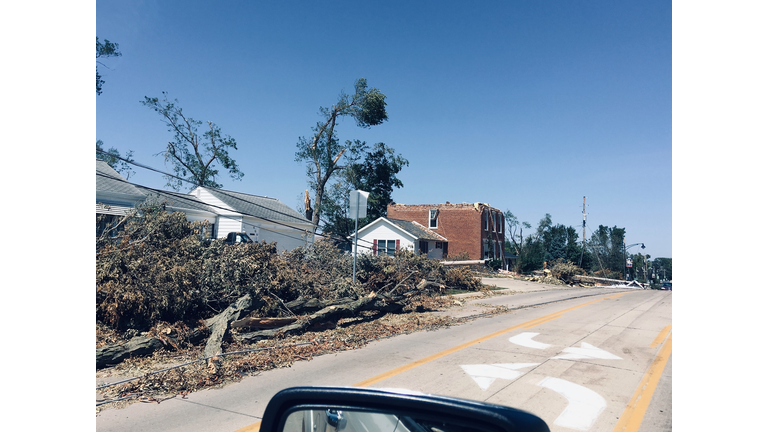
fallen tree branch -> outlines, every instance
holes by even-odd
[[[210,357],[220,352],[222,342],[232,323],[253,308],[260,306],[263,302],[259,301],[257,305],[253,305],[250,295],[245,295],[229,306],[219,314],[205,321],[203,326],[193,330],[188,337],[189,342],[196,343],[209,334],[204,353],[204,357]],[[125,343],[105,346],[96,349],[96,368],[100,369],[109,365],[119,363],[132,356],[145,356],[151,354],[155,351],[166,346],[166,342],[157,337],[147,336],[137,336]],[[178,344],[169,338],[172,346]]]
[[[157,338],[148,336],[137,336],[125,343],[105,346],[96,349],[96,369],[103,368],[111,364],[117,364],[129,357],[134,356],[142,356],[150,354],[156,350],[161,348],[165,345]]]
[[[238,335],[238,338],[246,342],[254,342],[263,339],[285,334],[294,334],[302,332],[309,328],[321,325],[330,322],[335,322],[342,318],[353,316],[358,312],[377,299],[376,294],[372,291],[370,294],[357,300],[347,303],[328,306],[309,316],[302,318],[291,324],[281,327],[277,329],[265,330]]]
[[[299,317],[277,318],[263,318],[248,317],[232,322],[231,328],[245,328],[249,327],[251,328],[270,329],[282,327],[293,323],[299,319]]]
[[[211,332],[205,347],[204,352],[205,357],[213,356],[221,352],[221,344],[232,322],[238,320],[243,313],[248,311],[252,306],[251,296],[247,294],[231,305],[221,313],[207,321],[207,325]]]

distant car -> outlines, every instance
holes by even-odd
[[[672,290],[672,282],[670,281],[666,282],[662,282],[661,287],[662,290]]]
[[[232,245],[242,243],[254,243],[247,234],[243,232],[229,232],[223,243]]]

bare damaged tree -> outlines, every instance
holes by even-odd
[[[163,154],[166,162],[171,162],[176,176],[166,176],[168,186],[177,191],[181,189],[182,184],[185,180],[197,186],[204,186],[221,189],[222,185],[215,181],[220,172],[215,167],[219,165],[228,170],[232,180],[241,180],[243,176],[236,163],[229,155],[228,149],[237,150],[236,140],[228,135],[223,136],[220,128],[210,121],[207,122],[209,130],[205,132],[202,136],[198,134],[197,129],[202,123],[184,115],[181,108],[177,106],[178,100],[170,102],[167,97],[167,93],[163,91],[163,99],[145,97],[141,103],[159,113],[164,119],[169,131],[174,134],[174,141],[169,141],[165,151],[157,154]]]
[[[329,108],[321,107],[320,112],[324,119],[313,128],[314,134],[311,138],[300,137],[297,147],[296,162],[307,162],[307,173],[311,187],[315,190],[315,200],[312,221],[316,232],[320,221],[322,204],[326,185],[331,177],[341,168],[339,161],[347,150],[364,146],[365,143],[358,140],[352,141],[347,140],[344,145],[340,144],[335,132],[335,128],[338,120],[345,116],[350,116],[356,119],[358,126],[366,128],[383,123],[387,119],[385,95],[375,88],[368,89],[366,79],[362,78],[355,83],[355,94],[351,96],[343,92],[336,104]]]

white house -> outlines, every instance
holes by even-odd
[[[146,197],[143,192],[131,184],[116,171],[104,161],[96,159],[96,205],[97,227],[97,236],[101,235],[104,230],[114,225],[114,223],[129,212],[139,203],[143,202]]]
[[[290,250],[313,243],[314,231],[312,224],[299,213],[277,199],[266,197],[202,187],[198,187],[188,194],[154,189],[134,185],[130,183],[104,161],[96,159],[96,194],[97,236],[138,205],[142,203],[153,202],[164,205],[168,212],[178,211],[183,212],[189,221],[207,221],[209,225],[208,235],[213,238],[225,238],[229,232],[246,232],[253,241],[276,242],[279,251]]]
[[[178,211],[184,213],[188,221],[193,222],[208,222],[208,226],[206,236],[210,238],[214,238],[215,228],[218,221],[218,215],[216,211],[205,203],[197,198],[188,194],[168,191],[164,191],[137,186],[137,188],[145,194],[145,203],[150,203],[152,202],[163,205],[167,211],[172,212]]]
[[[448,248],[448,240],[416,222],[381,217],[358,230],[358,254],[363,253],[394,255],[395,251],[404,248],[410,249],[417,254],[427,254],[428,258],[442,259],[447,256]],[[354,236],[349,236],[350,240],[354,241]]]
[[[209,206],[217,215],[214,231],[214,238],[225,238],[229,232],[245,232],[254,241],[276,242],[279,250],[283,251],[305,246],[312,243],[314,239],[314,231],[312,223],[296,211],[277,199],[273,198],[211,188],[201,186],[190,192],[192,196]]]

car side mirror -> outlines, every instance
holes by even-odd
[[[349,387],[293,387],[279,392],[268,403],[261,423],[260,432],[540,432],[548,432],[549,428],[542,419],[528,412],[509,407],[468,400],[404,391]]]

